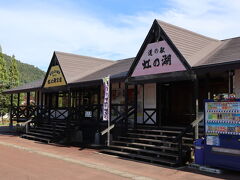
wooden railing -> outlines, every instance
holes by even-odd
[[[143,119],[143,123],[144,125],[147,124],[156,124],[156,119],[157,119],[156,115],[157,109],[155,108],[144,108],[144,118],[145,118],[145,114],[147,118],[146,119]],[[154,117],[155,115],[155,119]],[[148,123],[149,122],[151,123]]]
[[[35,119],[38,115],[39,111],[38,110],[39,107],[35,106],[14,106],[10,107],[11,109],[11,115],[12,119],[20,122],[24,122],[29,120],[30,119]]]
[[[101,112],[102,114],[102,105],[100,104],[94,104],[92,105],[82,105],[77,107],[71,108],[69,108],[69,116],[71,121],[79,122],[87,120],[92,122],[97,120],[101,121],[102,117]]]

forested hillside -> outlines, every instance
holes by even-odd
[[[45,72],[38,68],[32,65],[20,62],[21,61],[17,60],[17,65],[20,75],[20,84],[22,84],[30,82],[44,78]],[[11,63],[12,57],[5,54],[3,54],[3,56],[6,61],[7,68],[9,69]]]

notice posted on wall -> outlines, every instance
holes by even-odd
[[[220,141],[219,136],[207,136],[206,139],[206,143],[207,145],[216,146],[220,146]]]

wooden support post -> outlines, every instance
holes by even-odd
[[[27,92],[27,118],[29,118],[29,114],[30,114],[29,110],[30,102],[30,92]]]
[[[17,100],[17,105],[19,108],[20,104],[20,93],[18,93]]]
[[[35,97],[36,95],[36,105],[39,106],[40,104],[40,92],[38,91],[36,91],[35,95],[36,93]]]
[[[44,95],[41,91],[41,108],[43,108],[44,99]]]
[[[194,91],[195,107],[195,112],[196,114],[195,119],[198,119],[199,117],[199,104],[198,97],[199,89],[198,91],[199,87],[199,83],[198,80],[197,75],[195,75],[194,86]],[[199,130],[198,125],[199,127],[198,123],[195,127],[195,133],[194,131],[195,137],[193,138],[198,139],[199,137]]]
[[[45,111],[43,111],[43,101],[44,103],[43,94],[44,96],[43,92],[39,93],[41,94],[41,99],[40,104],[41,102],[39,110],[39,116],[40,120],[44,120],[43,119],[45,116]],[[44,113],[44,114],[43,115],[43,113]]]
[[[18,93],[17,98],[17,111],[16,114],[18,120],[19,118],[20,104],[20,95],[22,94]]]
[[[45,107],[47,104],[48,114],[48,123],[50,123],[50,119],[51,115],[50,112],[51,114],[51,102],[50,104],[51,100],[51,94],[48,93],[46,97],[46,93],[45,96]]]
[[[12,112],[13,104],[13,94],[11,94],[10,99],[10,122],[9,127],[12,128],[13,126]]]
[[[138,96],[137,98],[138,90],[138,85],[134,85],[134,128],[137,128],[137,100]]]
[[[124,92],[125,96],[125,132],[128,128],[128,85],[129,84],[125,83],[125,94]]]
[[[37,91],[34,91],[34,103],[36,106],[37,102]]]
[[[205,77],[205,82],[204,80],[205,85],[204,83],[205,91],[204,98],[210,99],[211,97],[210,89],[211,91],[210,86],[210,76],[208,72]]]
[[[228,74],[228,79],[229,83],[228,83],[229,85],[228,90],[229,88],[228,93],[231,94],[233,93],[233,73],[234,75],[233,71],[229,71]]]
[[[67,132],[67,143],[68,145],[71,141],[71,137],[70,122],[72,117],[71,116],[71,91],[69,88],[68,93],[68,114],[66,122]]]
[[[157,126],[160,126],[161,124],[161,119],[160,115],[161,111],[160,113],[161,110],[160,97],[160,87],[161,89],[160,84],[157,83],[156,86],[156,120]]]
[[[31,105],[30,104],[30,92],[27,92],[27,106]]]
[[[102,85],[98,86],[98,92],[97,99],[98,97],[97,102],[98,106],[97,115],[97,128],[100,133],[100,119],[101,105],[100,106],[101,100],[101,86]]]

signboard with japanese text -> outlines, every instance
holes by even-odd
[[[52,66],[49,72],[46,80],[44,86],[46,88],[50,87],[61,86],[66,85],[66,83],[61,70],[59,66],[60,65],[55,65],[57,66]]]
[[[104,91],[104,95],[103,110],[103,121],[109,121],[109,111],[110,109],[109,105],[110,105],[109,103],[110,93],[109,89],[110,85],[110,77],[108,76],[104,78],[103,77]]]
[[[182,63],[167,43],[166,41],[161,41],[149,44],[148,44],[134,71],[133,72],[132,77],[147,75],[165,73],[171,72],[182,71],[186,70],[185,66]]]

